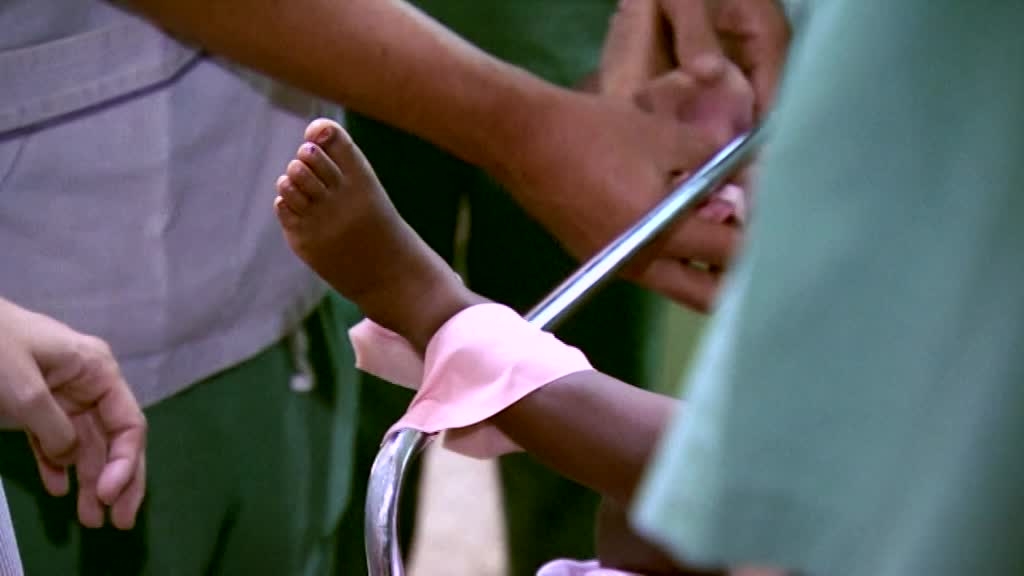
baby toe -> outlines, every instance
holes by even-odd
[[[279,195],[287,204],[290,209],[296,214],[301,216],[307,212],[310,208],[310,199],[299,189],[291,175],[279,177],[277,188]]]
[[[339,167],[327,154],[324,150],[317,145],[312,143],[306,143],[300,147],[297,156],[320,182],[327,193],[332,188],[340,186],[342,181],[342,173]]]
[[[304,162],[300,160],[292,160],[286,169],[286,173],[297,190],[305,196],[311,205],[325,197],[326,191],[324,184],[313,172],[311,168]]]
[[[283,228],[290,230],[297,228],[301,222],[301,217],[292,210],[285,198],[281,196],[276,196],[274,203],[274,210],[279,222]]]

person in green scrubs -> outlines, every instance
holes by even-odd
[[[496,183],[482,171],[413,136],[356,114],[347,114],[347,128],[370,161],[400,213],[429,244],[450,263],[461,258],[456,233],[463,203],[468,207],[469,231],[464,247],[463,271],[471,288],[525,313],[579,264]],[[418,0],[417,6],[483,50],[561,86],[577,86],[599,67],[603,40],[617,3],[613,0],[498,0],[471,2],[451,0]],[[500,461],[511,576],[531,574],[553,557],[593,557],[593,527],[598,498],[593,492],[552,473],[526,455],[512,455]],[[612,285],[563,325],[557,334],[585,351],[600,369],[632,384],[651,385],[656,374],[654,361],[660,327],[655,315],[658,303],[654,297],[623,281]],[[357,455],[356,483],[366,478],[384,432],[400,417],[411,398],[408,392],[366,375],[360,392],[362,396]],[[406,552],[414,529],[416,474],[412,475],[407,489],[401,526]],[[361,530],[362,516],[351,515],[346,524],[348,531]],[[352,538],[350,554],[359,553],[361,543]],[[354,499],[365,493],[364,485],[356,485]]]
[[[813,3],[790,61],[756,192],[759,201],[750,234],[693,370],[686,409],[667,435],[633,512],[634,523],[677,557],[713,566],[768,565],[811,576],[1024,574],[1024,467],[1018,442],[1024,437],[1024,225],[1024,34],[1024,3],[1006,2],[835,0]]]

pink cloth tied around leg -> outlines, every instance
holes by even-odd
[[[472,457],[486,459],[521,450],[518,446],[487,420],[546,384],[570,374],[593,369],[583,353],[561,342],[552,335],[530,324],[510,308],[497,304],[481,304],[462,311],[443,325],[430,341],[422,361],[411,345],[400,336],[368,320],[363,321],[351,329],[349,334],[355,350],[357,367],[378,377],[418,391],[406,413],[391,429],[410,428],[429,433],[446,431],[445,448]]]

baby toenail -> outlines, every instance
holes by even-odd
[[[332,132],[331,128],[327,127],[319,132],[316,137],[315,141],[320,144],[324,144],[330,139]]]
[[[316,146],[312,144],[310,144],[309,146],[308,144],[306,151],[308,156],[314,156],[316,152]]]

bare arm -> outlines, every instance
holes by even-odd
[[[531,125],[516,118],[557,102],[562,91],[482,53],[406,3],[394,0],[304,0],[296,3],[283,0],[129,0],[132,6],[179,36],[315,93],[434,141],[470,161],[497,171],[509,158],[523,136],[522,127]]]
[[[494,175],[520,204],[576,257],[589,257],[661,199],[675,174],[690,171],[721,145],[694,128],[652,117],[623,101],[563,90],[491,57],[462,40],[404,2],[392,0],[126,0],[130,5],[180,37],[188,38],[210,50],[429,140]],[[702,310],[710,307],[719,277],[689,265],[690,260],[725,267],[739,236],[735,228],[689,218],[667,234],[659,246],[629,270],[633,279],[686,305]]]

